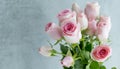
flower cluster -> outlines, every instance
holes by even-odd
[[[110,17],[102,15],[100,15],[100,5],[96,2],[88,2],[83,12],[80,8],[76,3],[73,3],[72,8],[73,9],[66,9],[58,13],[57,18],[58,16],[59,25],[56,24],[52,22],[50,22],[45,26],[45,30],[47,34],[51,36],[54,39],[58,41],[54,44],[51,44],[50,42],[51,47],[49,46],[44,46],[39,49],[39,53],[45,56],[57,56],[55,55],[60,54],[64,57],[61,60],[61,64],[63,65],[64,69],[105,69],[105,67],[102,63],[111,56],[111,49],[108,44],[107,42],[108,42],[109,33],[111,28],[111,22]],[[58,44],[60,45],[61,52],[56,51],[53,47]]]

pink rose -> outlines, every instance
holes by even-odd
[[[92,2],[90,3],[91,2],[87,3],[85,10],[85,14],[87,15],[88,20],[95,19],[97,19],[95,18],[99,16],[99,11],[100,7],[98,3],[99,2]]]
[[[70,56],[66,56],[66,58],[65,56],[61,62],[62,65],[69,68],[69,67],[73,65],[74,61],[72,57]]]
[[[108,39],[109,34],[111,27],[111,22],[110,17],[102,16],[101,15],[100,20],[97,25],[97,35],[99,40],[104,42],[105,41]]]
[[[88,22],[88,32],[86,32],[90,35],[95,35],[96,34],[97,26],[97,22],[98,21],[92,20]]]
[[[61,28],[54,23],[51,22],[47,24],[45,28],[45,30],[53,39],[58,40],[62,38],[62,35]]]
[[[44,56],[48,56],[46,57],[51,56],[52,53],[51,52],[52,48],[49,46],[43,46],[39,48],[39,53]]]
[[[111,56],[111,48],[109,46],[105,45],[101,45],[96,47],[92,50],[91,55],[92,59],[99,62],[104,62],[107,58]]]
[[[80,23],[81,29],[82,30],[83,30],[87,29],[88,25],[88,21],[86,16],[82,11],[81,9],[80,11],[80,7],[76,4],[78,3],[73,3],[72,8],[72,10],[76,12],[77,14],[77,23]]]
[[[77,22],[69,21],[70,20],[66,21],[63,23],[62,23],[61,27],[63,34],[63,35],[65,39],[68,43],[78,43],[81,38],[80,25],[78,24],[75,23]]]
[[[78,23],[80,23],[81,30],[84,30],[88,28],[88,21],[86,16],[83,12],[78,14],[77,19]]]
[[[70,9],[66,9],[62,11],[58,14],[59,23],[62,23],[64,20],[69,19],[76,21],[76,13],[71,11]]]

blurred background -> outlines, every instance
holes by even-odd
[[[58,23],[56,16],[60,11],[67,8],[71,8],[72,3],[77,2],[82,9],[84,8],[87,2],[89,2],[98,1],[101,6],[101,14],[111,16],[112,22],[112,29],[110,33],[110,37],[112,42],[111,46],[113,51],[112,53],[112,57],[107,61],[106,60],[105,64],[107,67],[107,69],[109,69],[114,66],[115,66],[119,69],[120,69],[120,29],[120,22],[119,24],[120,16],[120,11],[119,6],[120,0],[0,0],[0,69],[62,69],[61,65],[60,64],[60,58],[59,56],[55,57],[52,57],[48,58],[43,56],[38,53],[38,48],[45,45],[49,45],[46,40],[51,40],[49,41],[54,42],[44,31],[44,26],[49,22],[53,22]],[[58,47],[55,48],[59,48],[59,45]]]

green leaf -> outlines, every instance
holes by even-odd
[[[70,50],[69,49],[66,55],[67,56],[72,56],[72,54]]]
[[[81,63],[81,60],[76,60],[74,65],[74,69],[85,69],[85,67],[86,65]]]
[[[112,67],[111,69],[118,69],[116,67]]]
[[[80,61],[82,62],[80,63],[84,64],[88,64],[88,60],[86,59]]]
[[[99,67],[101,68],[99,69],[105,69],[107,68],[103,65]]]
[[[91,52],[91,51],[93,47],[91,43],[87,42],[86,41],[86,45],[85,50]]]
[[[90,57],[89,53],[90,54],[88,51],[82,50],[81,53],[81,55],[83,55],[85,59],[89,59]]]
[[[64,44],[60,44],[60,48],[62,53],[65,54],[67,54],[68,50],[68,47],[63,45]]]
[[[99,68],[99,63],[95,61],[92,61],[90,65],[90,69],[99,69],[100,67]]]
[[[85,48],[84,41],[80,41],[80,44],[79,45],[81,49],[84,49]]]

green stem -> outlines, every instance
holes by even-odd
[[[79,58],[75,58],[75,60],[81,59],[81,57],[77,57]]]
[[[50,45],[52,49],[54,45],[51,44],[50,41],[47,40],[47,41]]]
[[[58,54],[65,56],[66,54],[61,53],[57,52],[55,53]]]
[[[80,52],[81,52],[81,50],[78,44],[77,45],[77,46]]]

